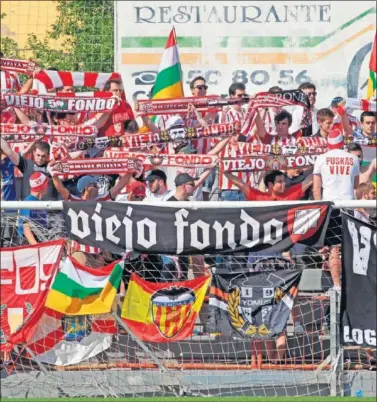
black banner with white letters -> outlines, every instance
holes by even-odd
[[[376,347],[376,333],[377,329],[376,322],[377,308],[376,304],[377,268],[376,226],[370,224],[357,219],[345,212],[342,212],[342,232],[343,236],[342,251],[342,285],[341,308],[341,341],[343,345],[349,346]]]
[[[328,201],[304,205],[297,204],[262,207],[234,208],[204,208],[196,209],[171,206],[169,202],[164,206],[159,206],[128,203],[85,201],[87,202],[64,202],[64,212],[68,236],[82,244],[93,246],[119,254],[131,250],[142,253],[184,255],[220,253],[231,253],[246,250],[279,252],[287,250],[297,242],[311,246],[321,246],[331,205]]]

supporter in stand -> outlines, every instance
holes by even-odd
[[[336,97],[331,101],[330,108],[335,116],[333,123],[333,128],[340,129],[340,125],[342,124],[341,117],[339,114],[338,110],[339,106],[345,107],[345,99],[341,97]],[[352,115],[352,110],[347,108],[345,109],[351,131],[352,130],[354,130],[358,128],[360,122],[359,122],[358,118]],[[347,135],[352,135],[349,133],[347,133]]]
[[[81,196],[75,196],[68,190],[57,176],[53,176],[52,182],[61,196],[66,201],[83,201],[94,200],[102,202],[103,201],[112,201],[128,183],[133,175],[131,174],[123,174],[117,184],[106,193],[99,196],[98,182],[99,178],[98,176],[84,176],[79,179],[77,183],[77,189]],[[105,265],[105,260],[108,256],[108,253],[97,247],[83,245],[73,240],[71,244],[70,254],[81,264],[93,267],[99,267]],[[52,161],[49,165],[49,168],[53,167],[56,162]]]
[[[28,243],[28,244],[33,245],[43,242],[45,237],[43,232],[48,228],[48,214],[46,210],[39,210],[25,209],[20,211],[20,216],[18,226],[18,232],[21,243],[24,237]],[[41,201],[48,190],[49,179],[43,172],[34,172],[30,175],[29,182],[30,194],[26,197],[24,201]]]
[[[138,126],[132,109],[128,102],[125,100],[125,96],[122,81],[119,79],[112,79],[108,80],[104,86],[103,91],[108,91],[113,93],[113,95],[121,99],[120,103],[108,116],[104,124],[99,131],[99,136],[105,136],[109,137],[116,136],[121,136],[125,134],[125,129],[130,122],[137,126],[137,129],[133,131],[137,132]]]
[[[287,190],[296,185],[300,183],[303,183],[308,176],[312,174],[312,168],[308,169],[292,168],[293,169],[289,169],[284,172],[285,178],[285,187]],[[311,189],[310,191],[311,185],[305,192],[303,196],[299,199],[304,200],[309,200],[311,197]]]
[[[313,194],[315,200],[324,200],[328,201],[343,200],[350,200],[354,199],[354,191],[359,187],[359,177],[360,171],[358,157],[343,150],[344,144],[344,139],[342,133],[338,130],[332,130],[328,137],[328,152],[318,156],[313,169]],[[341,286],[340,274],[341,272],[340,249],[341,237],[341,218],[339,209],[334,209],[332,213],[327,231],[325,237],[325,246],[330,247],[329,262],[329,267],[335,289],[340,292]]]
[[[358,158],[359,164],[360,165],[362,164],[363,160],[363,150],[359,143],[351,142],[346,146],[347,152],[348,152],[354,155]]]
[[[242,124],[245,116],[245,111],[244,107],[240,104],[238,105],[232,105],[224,108],[220,113],[219,119],[220,123],[234,123],[238,122],[238,123]],[[237,98],[242,99],[246,94],[246,86],[242,83],[233,83],[229,88],[228,92],[230,98]]]
[[[32,159],[28,159],[15,152],[3,138],[0,138],[1,149],[4,154],[7,155],[14,165],[23,173],[21,193],[21,199],[24,199],[30,192],[30,187],[29,183],[31,175],[35,172],[42,172],[48,176],[49,176],[48,165],[50,150],[50,146],[47,142],[39,141],[35,142],[32,148]],[[43,200],[53,200],[57,199],[57,194],[51,181],[48,181],[48,190],[44,194]]]
[[[133,181],[128,184],[125,189],[125,194],[121,193],[122,194],[117,195],[115,201],[143,201],[146,196],[146,186],[144,182],[138,181],[134,179],[133,180]]]
[[[167,201],[188,201],[189,197],[192,196],[195,190],[204,180],[197,177],[195,178],[186,173],[181,173],[176,176],[174,181],[176,186],[175,193],[168,198]]]
[[[376,112],[364,111],[360,117],[361,124],[359,129],[354,131],[353,136],[354,141],[364,143],[373,140],[377,142],[376,123]]]
[[[17,201],[16,188],[15,166],[11,159],[0,149],[0,158],[1,156],[0,165],[1,195],[0,201]],[[15,231],[13,222],[9,219],[10,215],[15,216],[18,211],[10,210],[5,211],[1,211],[1,230],[0,247],[4,247],[13,245],[15,238]],[[3,214],[7,215],[8,219],[4,217]]]
[[[304,92],[308,97],[310,106],[309,113],[308,122],[308,126],[302,130],[302,134],[306,137],[314,135],[313,134],[318,132],[319,128],[317,120],[317,110],[315,106],[317,95],[316,86],[312,83],[308,82],[304,82],[297,88]],[[289,129],[289,133],[293,134],[301,130],[302,125],[302,121],[306,118],[303,114],[302,108],[294,107],[293,109],[285,107],[292,112],[292,123]]]
[[[376,189],[371,182],[367,182],[363,183],[361,182],[356,190],[355,195],[357,200],[376,200]],[[376,217],[376,209],[362,208],[357,208],[353,210],[355,218],[359,219],[367,223],[371,223],[375,225],[377,224]]]
[[[246,200],[251,201],[275,201],[298,200],[304,196],[305,192],[310,186],[312,182],[312,175],[307,176],[304,181],[293,186],[286,190],[285,177],[283,172],[279,170],[274,170],[267,173],[264,178],[264,183],[267,189],[267,192],[263,192],[254,188],[240,180],[239,178],[228,172],[224,174],[245,194]]]
[[[372,181],[373,176],[375,175],[377,170],[376,167],[376,158],[374,158],[371,162],[368,168],[365,172],[360,175],[360,182],[365,182]]]
[[[276,129],[276,135],[272,135],[267,132],[259,114],[256,114],[255,123],[257,128],[256,132],[256,136],[265,144],[278,145],[286,145],[295,144],[297,139],[302,136],[301,131],[298,131],[292,134],[291,134],[289,129],[292,124],[292,116],[287,110],[283,110],[276,115],[274,120]]]
[[[329,109],[328,108],[324,108],[317,111],[317,120],[319,128],[317,132],[312,135],[314,137],[327,138],[332,128],[334,119],[335,117],[334,113]]]
[[[275,116],[281,111],[281,108],[277,107],[267,107],[261,111],[257,111],[260,113],[261,118],[265,125],[266,132],[272,135],[276,134],[275,120]],[[272,86],[268,91],[268,92],[274,94],[283,92],[282,91],[282,89],[278,86]]]
[[[165,172],[159,169],[151,171],[145,180],[147,183],[147,187],[145,201],[164,201],[168,199],[171,195],[171,191],[167,188],[167,177]]]

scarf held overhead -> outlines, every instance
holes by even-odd
[[[57,163],[52,167],[51,172],[53,176],[63,175],[67,174],[76,176],[79,175],[100,174],[98,175],[108,174],[131,173],[135,173],[137,166],[137,161],[130,159],[118,159],[96,158],[91,159],[68,159]]]
[[[9,137],[15,140],[22,139],[27,140],[31,136],[72,136],[89,137],[93,136],[97,134],[97,128],[94,126],[85,126],[81,125],[69,126],[59,126],[44,124],[12,124],[2,123],[0,126],[0,135],[3,137]]]
[[[10,59],[4,58],[0,58],[0,66],[1,70],[6,71],[10,71],[24,74],[31,75],[34,71],[37,65],[34,62],[25,60]]]
[[[190,168],[209,168],[214,167],[219,157],[212,155],[188,154],[168,154],[164,155],[138,152],[133,152],[125,151],[121,152],[112,150],[105,150],[104,157],[106,158],[119,160],[120,159],[134,159],[139,161],[145,165],[162,166],[180,166]]]
[[[75,96],[75,94],[57,93],[56,96],[52,95],[32,95],[24,94],[20,95],[14,94],[2,94],[1,99],[1,108],[14,107],[40,110],[66,112],[108,112],[113,110],[119,103],[119,98],[113,97],[111,92],[96,92],[94,97],[87,97]]]
[[[45,87],[48,90],[59,88],[65,86],[76,87],[85,86],[83,87],[97,88],[102,90],[107,81],[115,79],[121,80],[120,74],[115,72],[111,73],[83,72],[72,72],[62,71],[44,70],[34,75],[34,80],[40,81]]]
[[[376,112],[377,110],[377,102],[375,101],[371,101],[364,99],[360,99],[350,98],[346,100],[346,107],[350,109],[356,110],[369,111]]]

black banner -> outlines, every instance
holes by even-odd
[[[355,218],[347,213],[342,212],[342,233],[343,237],[342,250],[342,284],[341,307],[341,341],[343,345],[351,346],[376,347],[376,321],[377,309],[376,305],[377,267],[376,226],[364,222]]]
[[[260,339],[273,338],[281,334],[285,327],[294,303],[295,298],[298,292],[298,285],[303,271],[297,270],[268,270],[264,272],[248,272],[237,275],[213,276],[209,299],[209,328],[211,332],[220,332],[224,335]]]
[[[231,253],[246,250],[279,252],[287,250],[297,242],[311,246],[322,246],[331,203],[321,202],[305,205],[280,205],[277,201],[276,206],[239,208],[178,208],[167,202],[165,207],[143,204],[87,201],[85,202],[64,202],[64,213],[69,237],[85,245],[90,245],[119,254],[131,250],[142,253],[182,255]]]

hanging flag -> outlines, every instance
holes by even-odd
[[[61,366],[76,364],[95,356],[109,348],[112,343],[112,337],[117,331],[115,320],[110,314],[103,314],[92,316],[67,316],[52,310],[45,308],[34,334],[27,345],[28,349],[26,356],[36,361],[43,363]]]
[[[121,316],[124,321],[138,338],[144,341],[151,342],[168,342],[182,340],[191,336],[196,318],[200,310],[210,282],[210,276],[204,276],[187,281],[163,283],[156,283],[148,282],[133,273],[130,280],[124,302]]]
[[[366,96],[368,100],[376,95],[377,81],[376,83],[377,65],[377,33],[376,33],[373,44],[372,51],[369,64],[369,71],[370,69],[369,76],[367,90],[367,96]]]
[[[154,99],[179,98],[184,96],[182,80],[182,73],[177,40],[176,38],[175,29],[173,28],[170,33],[164,50],[153,90],[152,97]]]
[[[377,233],[376,226],[372,224],[356,218],[352,215],[342,210],[342,287],[340,313],[340,340],[341,344],[346,346],[369,347],[376,348],[377,314],[377,243],[376,239]]]
[[[283,331],[288,319],[298,292],[298,286],[302,272],[298,270],[285,269],[273,269],[279,265],[278,259],[265,259],[256,263],[255,272],[249,272],[224,276],[213,275],[209,298],[209,328],[211,332],[220,332],[226,336],[236,336],[246,338],[255,338],[260,339],[276,337]],[[283,268],[287,261],[281,259],[280,263]]]
[[[12,349],[14,344],[26,342],[31,337],[42,314],[48,290],[59,266],[64,246],[64,240],[58,240],[30,246],[13,247],[0,249],[1,265],[1,275],[0,298],[1,303],[0,314],[1,321],[0,338],[0,351],[8,351]]]
[[[62,267],[56,276],[54,281],[48,294],[45,306],[53,310],[69,315],[82,315],[107,313],[110,311],[120,283],[122,271],[122,267],[118,260],[104,267],[94,269],[83,266],[72,258],[67,258]]]

